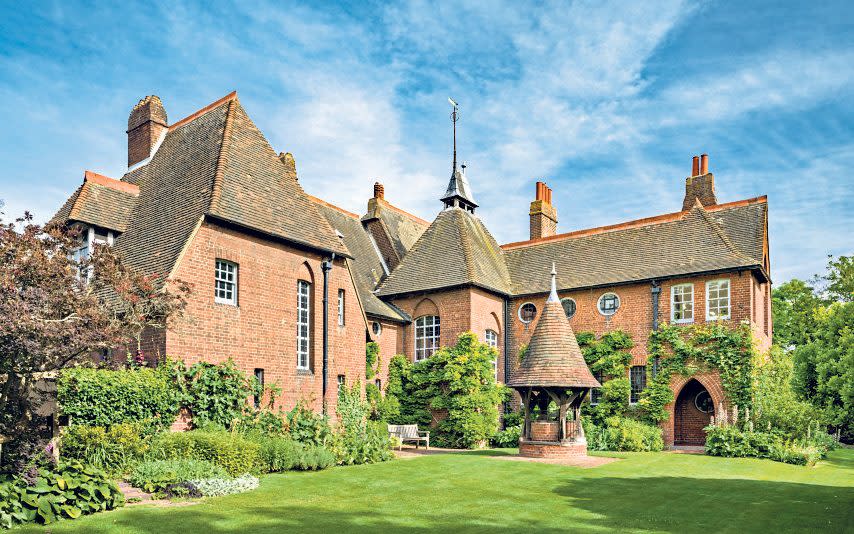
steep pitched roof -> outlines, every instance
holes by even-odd
[[[115,249],[124,255],[129,264],[146,273],[166,275],[171,272],[186,242],[204,215],[303,246],[349,256],[333,229],[300,187],[293,171],[282,163],[240,104],[234,92],[170,126],[159,148],[148,163],[128,172],[119,183],[127,187],[138,188],[139,194],[127,218],[126,230],[115,242]],[[110,204],[97,204],[97,211],[104,217],[110,217]],[[86,183],[69,201],[74,204],[82,198],[86,188]]]
[[[507,384],[512,387],[601,387],[599,383],[593,376],[587,366],[569,322],[562,307],[555,288],[555,275],[553,269],[552,274],[551,294],[545,304],[530,341],[524,359],[512,373]]]
[[[513,243],[502,246],[512,281],[513,294],[542,293],[548,291],[547,283],[536,274],[544,271],[553,262],[572,267],[563,269],[558,278],[558,288],[565,289],[600,286],[703,272],[742,268],[761,268],[765,218],[765,197],[706,208],[696,205],[691,210],[597,229],[585,230],[527,242]]]
[[[469,212],[459,208],[448,208],[441,212],[404,257],[401,263],[382,284],[377,295],[386,296],[464,285],[473,285],[504,294],[509,294],[510,278],[500,247],[480,220]]]
[[[344,210],[315,197],[310,197],[318,206],[321,212],[327,219],[332,227],[342,234],[341,238],[353,257],[350,263],[355,285],[366,314],[397,321],[405,321],[409,319],[395,308],[378,298],[374,293],[374,289],[384,273],[380,258],[371,241],[367,231],[362,225],[357,215]]]
[[[403,258],[427,228],[430,223],[393,205],[384,199],[373,198],[369,200],[368,212],[362,217],[362,221],[367,221],[373,219],[380,219],[399,258]]]
[[[84,175],[84,182],[71,196],[51,220],[51,224],[62,224],[77,221],[121,232],[126,231],[130,214],[139,194],[139,188],[135,185],[119,181],[87,170]]]

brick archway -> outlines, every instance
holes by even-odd
[[[710,391],[696,377],[687,380],[679,392],[674,403],[674,445],[700,446],[704,445],[706,435],[704,428],[710,424],[717,404],[716,400]]]

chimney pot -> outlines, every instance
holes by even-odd
[[[709,173],[708,168],[709,158],[708,154],[702,154],[700,157],[700,175],[705,175]]]
[[[692,161],[692,169],[691,176],[695,176],[699,175],[699,156],[693,156]]]
[[[384,188],[383,184],[379,182],[375,182],[373,190],[374,192],[374,198],[383,199],[384,199]]]
[[[536,185],[535,200],[542,200],[543,192],[543,183],[537,180]]]

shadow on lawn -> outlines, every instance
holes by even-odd
[[[747,532],[800,531],[809,532],[854,532],[854,488],[783,482],[739,479],[713,479],[678,477],[653,477],[649,478],[587,478],[574,480],[557,488],[554,492],[568,499],[569,506],[591,512],[600,516],[586,522],[586,528],[593,526],[610,530],[632,529],[671,532],[718,532],[724,530]]]

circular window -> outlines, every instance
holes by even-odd
[[[375,336],[379,336],[381,334],[382,330],[382,326],[380,323],[375,321],[376,322],[372,322],[372,331]]]
[[[694,403],[696,408],[700,411],[705,413],[709,413],[713,412],[713,402],[710,395],[707,391],[702,391],[695,396]]]
[[[614,293],[606,293],[599,298],[598,305],[598,309],[600,313],[606,316],[610,316],[616,313],[620,306],[620,298]]]
[[[536,307],[532,302],[527,302],[520,306],[518,312],[519,319],[524,323],[530,323],[535,318],[537,311]]]
[[[576,302],[571,298],[565,298],[561,300],[561,304],[565,313],[566,317],[569,319],[575,315],[576,311]]]

